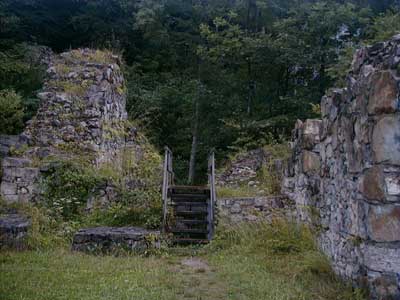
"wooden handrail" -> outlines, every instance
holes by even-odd
[[[214,233],[214,206],[216,202],[216,198],[215,177],[215,152],[211,151],[209,156],[208,163],[208,181],[210,189],[209,213],[208,218],[208,223],[210,227],[209,230],[209,234],[208,238],[210,241],[213,237]]]
[[[173,184],[174,176],[172,162],[173,161],[172,156],[172,152],[166,145],[165,148],[164,162],[163,169],[163,178],[162,193],[163,209],[163,213],[162,232],[166,232],[167,226],[167,222],[168,202],[168,192],[169,186]]]

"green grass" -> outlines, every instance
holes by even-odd
[[[168,271],[168,265],[163,259],[151,257],[147,258],[139,257],[97,257],[74,253],[68,251],[56,250],[57,251],[45,252],[2,253],[1,260],[0,298],[5,300],[20,299],[38,299],[42,300],[69,299],[95,300],[102,299],[175,299],[174,295],[179,292],[179,287],[174,284],[175,279],[171,277]]]
[[[278,222],[270,226],[265,224],[247,225],[237,228],[220,228],[220,232],[212,243],[202,248],[196,247],[170,249],[157,256],[92,256],[71,252],[67,249],[61,247],[50,250],[0,253],[0,299],[10,300],[17,299],[53,300],[64,299],[72,300],[109,299],[171,299],[216,300],[220,299],[247,300],[325,299],[330,300],[363,300],[360,290],[354,290],[334,276],[325,257],[316,250],[310,231],[305,228],[299,228],[294,225]],[[195,256],[207,265],[206,267],[192,268],[181,263],[184,258]]]
[[[243,197],[247,197],[264,196],[259,194],[257,189],[254,188],[247,185],[241,185],[243,186],[233,187],[217,187],[217,197],[220,198],[228,198]]]

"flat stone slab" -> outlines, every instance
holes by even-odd
[[[26,243],[26,237],[31,224],[28,218],[20,214],[13,213],[9,214],[0,215],[0,248],[22,249],[26,246],[25,241]]]
[[[72,249],[76,251],[80,251],[92,253],[112,253],[116,251],[127,251],[142,252],[151,248],[155,248],[159,247],[159,231],[148,230],[138,227],[96,227],[94,228],[80,229],[74,236],[72,245]]]

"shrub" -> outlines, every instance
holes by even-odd
[[[21,96],[16,93],[15,91],[11,90],[0,90],[0,124],[2,125],[0,128],[0,133],[5,134],[16,134],[20,132],[23,128],[23,121],[24,111],[22,105],[22,100]]]
[[[44,190],[44,197],[46,205],[53,210],[55,214],[61,217],[65,220],[69,220],[74,218],[79,215],[87,202],[89,196],[96,186],[104,183],[105,179],[98,174],[94,169],[78,160],[74,161],[61,161],[57,163],[43,181],[42,186]]]

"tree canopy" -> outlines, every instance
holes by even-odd
[[[159,150],[166,144],[174,150],[179,178],[202,180],[201,176],[194,177],[195,171],[204,171],[205,165],[199,164],[190,167],[192,175],[186,176],[190,161],[204,161],[209,149],[215,148],[221,157],[242,148],[254,148],[264,144],[283,141],[288,137],[296,120],[314,117],[321,97],[330,86],[344,84],[344,75],[349,66],[354,49],[363,44],[387,38],[400,31],[398,1],[355,0],[350,1],[246,0],[191,0],[140,0],[3,0],[0,4],[0,90],[14,91],[20,95],[26,121],[33,115],[37,104],[34,95],[41,85],[42,71],[32,58],[32,45],[45,45],[58,52],[77,47],[108,48],[122,55],[125,62],[124,70],[129,92],[127,105],[130,118],[138,122]]]

